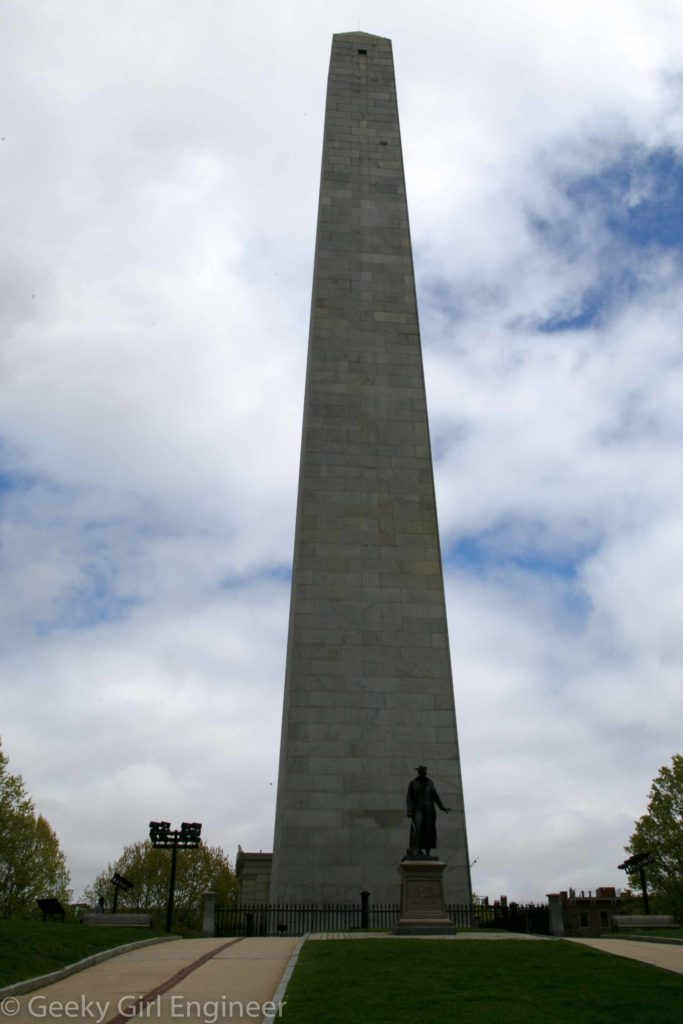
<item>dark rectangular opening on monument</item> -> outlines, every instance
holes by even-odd
[[[367,49],[358,49],[358,54],[361,55],[367,55]]]

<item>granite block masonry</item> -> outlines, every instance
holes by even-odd
[[[417,765],[425,763],[450,814],[439,816],[437,850],[448,866],[444,876],[446,901],[469,902],[471,895],[463,797],[416,298],[391,44],[390,40],[360,32],[334,35],[328,82],[308,358],[270,902],[357,903],[361,890],[369,890],[372,902],[399,901],[397,868],[409,841],[404,793]]]

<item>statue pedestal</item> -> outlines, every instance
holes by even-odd
[[[455,927],[445,911],[443,873],[447,866],[445,862],[423,858],[412,860],[403,860],[397,868],[401,877],[401,916],[398,924],[393,930],[394,935],[434,935],[455,934]]]

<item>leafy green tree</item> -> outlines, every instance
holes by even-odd
[[[655,856],[655,862],[646,868],[646,876],[651,896],[652,910],[676,914],[679,920],[683,920],[683,755],[677,754],[672,756],[672,763],[662,767],[652,783],[647,811],[635,824],[635,830],[626,849],[629,854],[651,851]],[[640,880],[637,872],[630,875],[631,886],[640,890]]]
[[[66,905],[71,899],[69,872],[55,832],[42,815],[36,815],[34,805],[27,793],[22,777],[9,771],[9,758],[0,749],[0,917],[20,917],[33,914],[37,897],[53,896]]]
[[[154,849],[149,839],[128,845],[116,862],[108,866],[84,892],[84,900],[95,906],[100,897],[104,896],[106,908],[110,909],[115,891],[110,881],[115,871],[134,884],[133,890],[119,892],[117,909],[121,911],[140,911],[154,914],[159,925],[163,923],[168,898],[171,862],[171,850]],[[202,843],[197,849],[178,849],[174,906],[174,923],[179,929],[190,930],[198,926],[203,908],[203,894],[210,889],[217,893],[217,903],[227,903],[237,891],[237,880],[228,858],[220,847],[210,847]]]

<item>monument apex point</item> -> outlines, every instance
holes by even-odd
[[[337,33],[333,35],[333,40],[361,39],[366,41],[371,40],[375,40],[383,42],[390,42],[390,38],[360,31],[353,31],[355,32]]]

